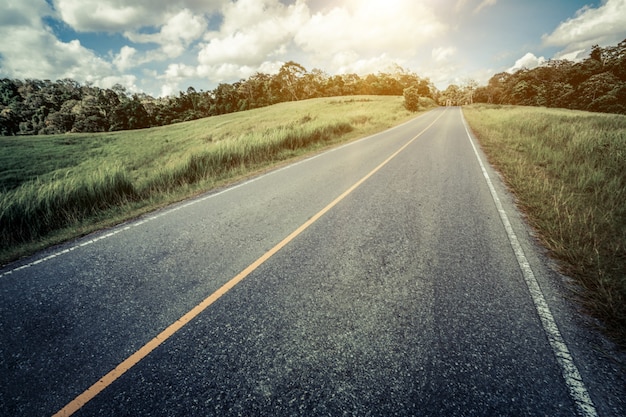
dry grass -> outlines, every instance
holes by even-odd
[[[476,105],[464,108],[466,118],[488,156],[491,163],[499,169],[546,246],[559,261],[565,273],[576,279],[578,284],[577,293],[589,311],[605,323],[607,331],[621,344],[626,346],[626,116],[580,112],[556,109]]]

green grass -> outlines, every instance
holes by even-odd
[[[606,330],[621,344],[626,346],[626,116],[553,109],[501,106],[474,105],[464,108],[465,117],[479,140],[491,163],[498,168],[545,245],[560,262],[564,272],[576,280],[576,293],[589,311],[605,323]]]
[[[377,132],[409,119],[413,115],[404,109],[402,97],[360,96],[356,97],[327,98],[280,104],[264,108],[145,130],[96,134],[75,134],[0,138],[0,262],[5,263],[44,247],[112,225],[165,205],[260,172],[281,163],[336,144]],[[423,106],[435,105],[431,102],[423,101]]]

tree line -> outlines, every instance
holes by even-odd
[[[535,69],[521,69],[513,73],[502,72],[492,76],[487,85],[471,90],[473,102],[534,106],[555,107],[600,112],[626,114],[626,39],[615,46],[604,47],[593,46],[588,57],[580,62],[574,62],[566,60],[551,60]]]
[[[390,73],[371,74],[364,77],[353,74],[331,76],[317,69],[308,71],[300,64],[291,61],[284,64],[276,75],[259,73],[231,84],[222,83],[210,91],[196,91],[192,86],[177,96],[165,98],[156,98],[143,94],[131,94],[119,84],[108,89],[100,88],[90,84],[83,85],[72,79],[56,80],[28,80],[0,79],[0,135],[22,135],[55,134],[70,132],[98,132],[137,129],[164,125],[211,116],[247,110],[283,102],[322,97],[358,95],[402,95],[405,88],[412,87],[420,96],[434,98],[437,91],[430,81],[398,66]]]
[[[604,47],[593,46],[588,57],[580,62],[553,60],[533,69],[521,69],[513,73],[503,72],[495,74],[484,87],[469,79],[463,86],[450,85],[443,91],[438,91],[430,81],[398,66],[393,71],[367,75],[347,74],[331,76],[318,69],[308,71],[301,65],[292,61],[285,63],[276,74],[257,73],[248,78],[230,84],[222,83],[210,91],[197,91],[192,87],[174,97],[155,98],[145,94],[132,94],[119,84],[108,89],[100,88],[88,83],[84,86],[71,78],[56,81],[0,79],[0,135],[21,135],[54,134],[70,132],[98,132],[135,129],[159,126],[211,116],[247,110],[283,102],[322,97],[360,95],[404,95],[407,108],[415,107],[418,97],[430,97],[442,105],[461,105],[476,102],[499,104],[557,107],[602,112],[626,114],[626,39],[615,46]]]

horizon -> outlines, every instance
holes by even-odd
[[[441,91],[451,84],[461,85],[472,79],[482,85],[496,73],[524,68],[532,69],[551,59],[579,60],[587,56],[592,45],[609,46],[626,38],[626,0],[583,1],[573,0],[515,2],[504,0],[364,0],[331,1],[327,0],[209,0],[139,1],[130,6],[115,0],[28,0],[0,5],[0,33],[5,41],[0,46],[0,78],[70,79],[107,88],[120,83],[132,93],[143,93],[156,97],[175,95],[191,86],[198,90],[212,91],[219,83],[232,83],[258,73],[275,74],[285,62],[295,61],[309,70],[319,69],[330,75],[354,73],[361,75],[389,72],[396,65],[429,80]]]

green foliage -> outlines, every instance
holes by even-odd
[[[160,126],[268,106],[276,103],[324,97],[366,94],[399,96],[408,86],[416,86],[421,97],[434,97],[437,91],[430,82],[398,66],[393,73],[370,74],[363,79],[355,74],[329,76],[317,68],[309,72],[300,64],[291,61],[284,64],[276,75],[258,73],[245,80],[241,80],[232,84],[222,83],[210,92],[196,91],[192,86],[177,96],[161,99],[157,99],[141,94],[130,97],[123,86],[117,85],[110,89],[102,89],[89,85],[83,86],[69,79],[54,82],[35,80],[0,80],[0,135],[6,136],[15,135],[54,134],[69,132],[99,132],[138,129],[154,126]]]
[[[605,321],[608,330],[626,345],[626,204],[626,116],[597,114],[566,110],[475,105],[464,109],[467,120],[479,139],[490,160],[503,174],[544,243],[561,262],[564,270],[576,280],[582,289],[580,295],[590,310]]]
[[[0,261],[17,256],[25,245],[47,239],[65,229],[63,237],[71,237],[95,228],[94,223],[114,215],[124,218],[166,202],[183,198],[239,175],[245,175],[275,163],[336,141],[350,139],[380,131],[411,116],[403,107],[399,97],[376,97],[371,96],[346,99],[332,98],[283,103],[263,108],[160,127],[130,131],[0,138]]]
[[[4,224],[0,231],[0,237],[4,248],[36,239],[54,230],[62,228],[112,207],[126,203],[137,198],[137,194],[126,173],[115,167],[110,169],[101,168],[84,176],[72,176],[68,171],[65,176],[54,178],[50,181],[37,179],[13,190],[0,194],[0,223]]]
[[[55,82],[47,80],[16,80],[2,79],[0,83],[0,135],[5,136],[21,135],[54,134],[70,132],[102,132],[110,130],[129,129],[148,127],[152,124],[152,120],[145,109],[142,101],[136,96],[131,100],[126,96],[124,88],[118,85],[110,89],[102,89],[88,85],[84,86],[70,79],[59,80]]]
[[[544,65],[531,70],[521,69],[512,74],[504,73],[495,74],[489,81],[488,85],[480,88],[476,91],[475,102],[568,108],[600,112],[626,114],[626,39],[615,46],[603,48],[594,45],[588,58],[578,63],[563,60],[549,61]]]
[[[420,96],[418,91],[418,87],[414,86],[410,86],[412,87],[405,88],[403,92],[404,100],[404,105],[406,109],[412,112],[415,112],[419,110],[419,102]]]
[[[150,117],[137,96],[135,96],[130,100],[125,100],[114,107],[110,116],[110,131],[140,129],[150,127],[151,123]]]

